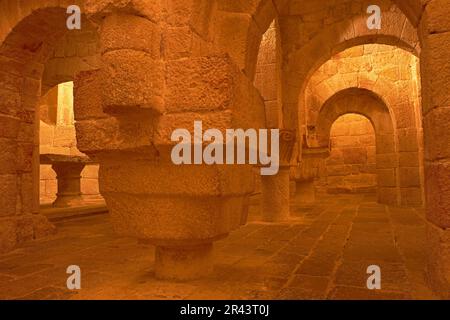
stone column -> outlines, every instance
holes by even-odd
[[[421,62],[424,134],[425,168],[425,185],[427,218],[429,222],[428,243],[429,247],[427,251],[429,255],[428,264],[428,276],[430,283],[437,293],[446,298],[450,298],[450,163],[450,59],[449,55],[450,45],[450,2],[443,0],[431,0],[427,4],[419,26],[422,42]]]
[[[264,103],[252,83],[226,55],[216,54],[188,57],[170,54],[171,45],[161,52],[162,25],[148,18],[146,12],[134,15],[141,7],[126,8],[126,13],[120,13],[121,9],[102,18],[100,30],[102,69],[81,73],[75,78],[74,101],[78,149],[99,162],[99,187],[109,209],[113,226],[117,233],[139,239],[156,246],[155,267],[156,277],[163,279],[188,280],[206,276],[213,268],[213,243],[241,225],[248,203],[248,199],[254,188],[252,166],[238,165],[174,164],[170,154],[177,143],[170,138],[176,129],[183,129],[193,136],[194,121],[202,121],[204,130],[217,129],[224,134],[226,129],[264,128]],[[190,32],[190,28],[181,28],[176,32]]]
[[[290,163],[295,143],[295,132],[288,130],[280,130],[280,164],[279,171],[276,175],[270,176],[261,176],[261,215],[264,222],[280,222],[289,220],[290,192]]]
[[[82,205],[83,201],[80,184],[81,180],[81,173],[85,166],[85,164],[81,163],[57,163],[52,165],[52,169],[56,172],[57,176],[57,180],[58,188],[57,197],[53,204],[54,207],[72,207]]]
[[[290,170],[290,166],[284,166],[279,169],[278,174],[273,176],[261,176],[261,214],[264,222],[278,222],[287,221],[289,218],[289,206],[290,190],[289,192],[290,183],[289,178]]]
[[[92,161],[84,156],[71,156],[51,154],[42,154],[39,161],[43,164],[51,164],[57,176],[58,189],[57,193],[57,197],[52,206],[61,208],[68,207],[80,206],[84,204],[84,200],[82,196],[81,187],[81,173],[86,165]]]

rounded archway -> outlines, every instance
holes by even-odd
[[[363,89],[351,88],[339,92],[326,101],[319,113],[315,127],[315,133],[318,145],[327,148],[330,146],[330,134],[332,126],[338,118],[346,114],[359,114],[369,119],[373,126],[375,132],[376,142],[376,170],[378,186],[377,191],[379,203],[393,204],[396,205],[400,203],[400,189],[398,167],[398,150],[393,123],[389,110],[385,103],[377,95],[370,91]]]
[[[376,44],[368,44],[350,48],[335,55],[318,69],[311,77],[306,87],[304,95],[300,97],[298,112],[299,121],[305,133],[307,144],[315,145],[318,132],[316,124],[324,105],[340,92],[352,91],[357,94],[367,92],[381,100],[386,107],[385,114],[390,117],[395,135],[395,142],[397,153],[400,198],[398,204],[405,206],[423,206],[424,180],[423,172],[422,129],[420,89],[418,58],[405,50],[393,46]]]
[[[324,192],[332,194],[349,193],[377,193],[376,158],[376,140],[375,131],[372,124],[369,119],[359,114],[348,113],[339,117],[333,124],[330,130],[330,155],[325,161],[325,169],[317,184],[320,192]]]

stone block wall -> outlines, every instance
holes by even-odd
[[[331,144],[330,156],[326,161],[326,167],[317,183],[317,187],[318,191],[332,193],[347,193],[376,192],[377,183],[376,170],[376,143],[375,133],[371,123],[368,119],[360,115],[354,114],[348,114],[339,118],[332,127],[330,136]]]
[[[274,21],[263,36],[259,50],[254,84],[263,98],[265,103],[266,118],[267,128],[276,128],[280,127],[281,119],[281,111],[279,97],[279,64],[277,63],[278,51],[279,48],[277,34],[276,24]]]
[[[418,72],[419,67],[417,57],[402,49],[387,45],[375,44],[367,44],[350,48],[335,55],[318,69],[312,76],[305,91],[305,99],[300,106],[305,108],[307,126],[314,129],[309,132],[309,138],[314,137],[314,130],[318,131],[322,130],[318,121],[325,108],[334,97],[345,90],[365,90],[377,97],[385,106],[389,119],[385,116],[381,120],[379,112],[372,111],[367,104],[339,106],[336,114],[348,111],[367,115],[375,125],[375,131],[377,135],[377,166],[379,170],[379,196],[387,203],[408,206],[423,206],[424,184],[421,112],[420,87]]]

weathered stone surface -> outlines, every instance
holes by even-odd
[[[16,222],[15,220],[8,217],[0,219],[1,223],[0,224],[0,251],[1,253],[6,252],[11,250],[16,246],[17,242],[16,230],[17,228]]]
[[[290,193],[289,189],[290,169],[289,167],[281,167],[277,175],[271,176],[261,176],[261,192],[262,196],[261,211],[261,215],[264,222],[278,222],[287,221],[289,218],[289,201]]]
[[[428,248],[428,263],[427,274],[428,280],[438,295],[446,299],[450,298],[450,244],[450,235],[448,230],[444,230],[429,223],[427,231]]]
[[[103,55],[103,60],[104,66],[101,70],[102,96],[103,108],[106,112],[115,113],[123,113],[136,111],[136,109],[147,109],[159,114],[164,112],[164,104],[163,95],[164,79],[163,66],[162,62],[153,59],[152,56],[144,52],[126,49],[122,50],[111,51]]]
[[[101,118],[109,116],[103,112],[103,105],[101,91],[102,87],[99,69],[94,71],[88,71],[79,73],[75,79],[74,84],[74,116],[76,121]]]
[[[427,215],[428,219],[436,225],[442,228],[449,228],[450,226],[450,172],[450,165],[447,163],[431,163],[425,165],[425,174],[426,182],[425,186],[426,190]]]
[[[26,214],[23,215],[0,218],[0,253],[8,252],[18,245],[33,239],[38,239],[55,233],[56,229],[47,219],[44,215],[36,215]]]
[[[151,240],[157,242],[161,241],[184,240],[187,244],[191,241],[198,241],[211,240],[226,234],[238,226],[241,220],[244,197],[253,191],[253,176],[250,169],[243,167],[239,168],[214,166],[209,167],[193,166],[179,166],[164,164],[157,165],[143,161],[132,161],[124,168],[118,163],[105,163],[100,170],[100,185],[101,191],[110,207],[115,226],[120,233]],[[136,183],[142,185],[138,190],[132,187]],[[170,203],[166,201],[167,196],[173,198]],[[191,230],[196,230],[196,235],[192,234]],[[223,200],[222,196],[226,196],[227,200]]]
[[[398,197],[397,195],[398,193],[395,187],[379,187],[377,190],[378,201],[381,203],[393,205],[397,205],[398,203]]]
[[[169,62],[167,66],[167,84],[166,105],[167,111],[171,113],[215,111],[224,110],[232,110],[236,116],[236,121],[241,121],[244,126],[245,121],[252,122],[258,121],[260,127],[265,121],[265,114],[261,97],[250,81],[239,71],[228,56],[224,55],[217,55],[186,60],[185,59]],[[240,117],[247,117],[241,120]]]
[[[159,1],[133,0],[87,0],[84,6],[87,14],[99,15],[115,13],[116,12],[126,13],[132,15],[143,16],[150,20],[155,22],[159,20],[160,18],[162,7]]]
[[[18,168],[17,160],[17,154],[18,148],[16,142],[13,140],[0,138],[0,148],[2,151],[0,154],[0,174],[11,174],[15,173]]]
[[[20,123],[19,119],[12,117],[4,116],[0,115],[0,138],[4,138],[13,139],[17,137]]]
[[[403,187],[421,187],[420,172],[418,165],[417,167],[404,167],[399,169],[400,181],[400,186]]]
[[[308,219],[282,224],[249,223],[215,245],[216,264],[213,271],[204,280],[192,282],[156,279],[154,274],[164,275],[164,266],[170,270],[177,269],[178,279],[194,274],[197,269],[209,272],[210,265],[200,263],[209,259],[207,247],[202,250],[180,251],[169,248],[163,258],[165,264],[158,264],[152,253],[159,249],[133,239],[118,236],[113,233],[111,223],[106,215],[98,215],[72,221],[59,222],[60,234],[47,240],[28,244],[26,248],[36,254],[23,255],[23,250],[17,250],[6,256],[2,254],[2,290],[0,294],[1,299],[16,299],[22,297],[29,299],[96,299],[101,291],[103,298],[128,299],[222,299],[229,300],[245,298],[284,299],[324,299],[345,298],[349,299],[368,298],[387,299],[407,296],[411,299],[436,299],[425,282],[424,273],[427,250],[423,242],[426,237],[425,221],[419,217],[414,209],[389,207],[392,217],[404,219],[389,222],[387,210],[381,209],[374,199],[359,195],[319,195],[316,203],[309,206]],[[75,260],[84,262],[82,283],[83,289],[76,295],[66,290],[51,290],[67,280],[67,261]],[[382,268],[382,290],[367,290],[367,266],[376,263]],[[251,205],[250,221],[258,219],[260,214],[258,203]],[[301,216],[306,213],[298,206],[296,197],[291,206],[291,213]],[[347,250],[347,245],[353,246],[357,242],[370,246],[371,250]],[[318,270],[326,270],[330,265],[336,272],[329,276],[317,276]],[[362,221],[372,217],[384,218],[376,224]],[[311,268],[314,261],[323,263],[326,267]],[[390,245],[384,240],[396,238],[396,245]],[[196,251],[204,259],[192,259]],[[377,252],[376,260],[371,258],[371,252]],[[107,262],[110,266],[106,275],[104,266]],[[386,262],[387,257],[399,262]],[[183,259],[176,259],[179,253]],[[169,278],[175,273],[170,271]]]
[[[205,245],[199,245],[189,246],[185,248],[175,247],[157,247],[155,257],[155,273],[159,279],[174,280],[192,280],[210,275],[213,271],[213,252],[212,244],[207,244]]]
[[[425,155],[427,159],[432,161],[444,158],[450,158],[450,134],[448,129],[450,125],[450,107],[443,108],[432,109],[424,118],[424,141],[427,147],[426,150]]]
[[[0,193],[3,197],[0,197],[0,207],[2,208],[0,211],[0,217],[5,216],[13,216],[16,212],[16,204],[18,192],[17,187],[17,176],[12,174],[6,175],[1,175]]]
[[[102,53],[110,51],[128,49],[146,52],[151,58],[156,59],[160,58],[161,35],[157,24],[143,17],[126,14],[114,14],[105,18],[101,28],[100,35],[101,39]]]
[[[102,119],[81,121],[76,123],[78,149],[87,154],[94,154],[103,151],[109,151],[146,149],[153,152],[153,148],[151,138],[153,135],[154,130],[151,122],[145,121],[141,118],[135,116],[128,118],[122,118],[111,117]],[[140,125],[135,124],[140,123]]]

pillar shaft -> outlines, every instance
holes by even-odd
[[[81,190],[81,173],[85,166],[85,164],[79,163],[59,163],[52,165],[52,169],[56,172],[57,176],[58,190],[56,199],[53,204],[54,207],[68,207],[73,206],[80,205],[83,201]]]
[[[286,166],[285,167],[281,167],[277,175],[269,176],[261,176],[261,213],[263,221],[268,222],[281,222],[289,219],[289,209],[290,187],[290,167]]]

